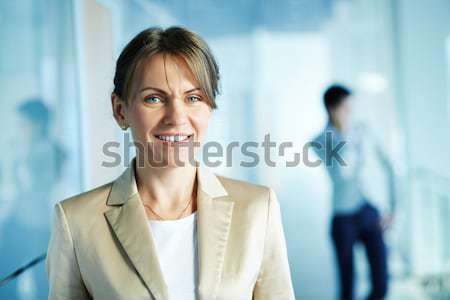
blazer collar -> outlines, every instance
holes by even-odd
[[[122,205],[130,198],[139,193],[138,192],[135,176],[135,159],[134,157],[129,167],[114,181],[107,201],[107,205]],[[205,167],[200,165],[197,169],[198,188],[213,198],[229,195],[215,174]]]
[[[105,216],[118,240],[128,256],[138,274],[154,297],[158,300],[168,300],[168,290],[161,271],[152,234],[148,225],[146,213],[139,196],[135,178],[135,158],[131,164],[113,183],[107,202],[111,209],[105,212]],[[226,190],[216,176],[210,171],[201,165],[197,170],[198,189],[197,194],[197,222],[199,270],[199,277],[198,296],[200,300],[208,300],[215,299],[221,281],[221,277],[230,227],[234,202],[230,199]]]

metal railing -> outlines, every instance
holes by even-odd
[[[0,280],[0,287],[6,284],[20,276],[22,273],[31,268],[40,262],[45,260],[47,254],[45,253],[44,253],[40,255],[31,260],[30,262],[21,267],[17,269],[13,272]]]

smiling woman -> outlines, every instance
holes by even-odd
[[[168,53],[158,53],[143,59],[141,64],[137,67],[127,99],[123,100],[117,93],[113,93],[112,99],[114,114],[117,121],[124,128],[131,127],[134,141],[140,151],[149,150],[138,157],[147,161],[154,166],[174,166],[178,163],[184,164],[189,162],[189,153],[193,153],[193,146],[198,144],[205,136],[214,101],[208,97],[207,87],[200,87],[198,81],[183,57]],[[138,161],[141,166],[142,161]]]
[[[46,263],[50,282],[50,299],[139,299],[178,300],[244,299],[271,300],[294,299],[279,204],[272,189],[216,175],[203,167],[190,163],[192,149],[196,153],[205,136],[212,111],[216,106],[215,100],[219,77],[218,67],[206,43],[197,35],[179,26],[166,29],[150,28],[137,35],[125,48],[118,59],[114,81],[115,86],[111,98],[114,118],[123,130],[130,128],[136,146],[136,157],[129,168],[117,179],[97,188],[64,200],[55,205],[55,220]]]

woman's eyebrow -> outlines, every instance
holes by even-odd
[[[201,88],[197,87],[192,89],[191,89],[184,92],[185,93],[189,93],[199,90],[201,90]]]
[[[150,89],[153,90],[154,90],[163,94],[168,94],[163,90],[155,87],[147,86],[149,87],[145,87],[140,90],[139,93],[143,92]]]
[[[143,92],[147,90],[154,90],[163,94],[168,94],[168,93],[161,89],[155,87],[147,86],[149,87],[145,87],[140,90],[139,93]],[[199,90],[201,90],[201,88],[197,87],[192,89],[191,89],[184,92],[185,93],[189,93]]]

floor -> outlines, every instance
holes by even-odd
[[[389,294],[389,298],[386,300],[433,300],[427,296],[421,286],[419,280],[409,278],[407,279],[397,279],[392,282],[391,289]]]

